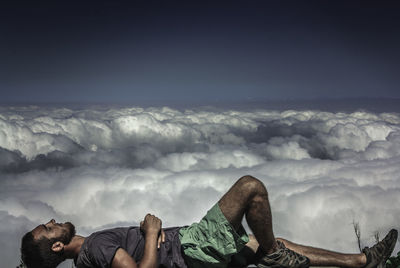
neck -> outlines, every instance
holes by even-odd
[[[78,235],[75,235],[72,239],[70,243],[64,247],[64,254],[65,258],[69,259],[73,259],[78,256],[79,253],[82,245],[85,239],[86,238]]]

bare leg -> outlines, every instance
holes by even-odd
[[[271,253],[277,249],[277,245],[272,228],[272,219],[270,207],[268,199],[268,194],[266,189],[262,182],[255,178],[250,176],[244,176],[238,180],[224,196],[218,202],[220,208],[222,212],[235,229],[238,229],[245,214],[249,226],[253,232],[257,240],[264,252]]]
[[[307,257],[310,259],[310,265],[315,266],[325,266],[348,267],[361,267],[366,265],[367,260],[365,254],[361,253],[357,254],[347,254],[330,251],[323,249],[301,245],[289,241],[281,238],[277,238],[284,243],[286,247]]]
[[[357,268],[365,266],[366,262],[366,257],[364,253],[356,254],[347,254],[330,251],[323,249],[297,244],[282,238],[276,238],[284,243],[286,247],[305,256],[307,256],[310,260],[310,266],[327,266],[342,267]],[[245,245],[248,249],[246,252],[246,257],[248,264],[254,264],[255,254],[258,248],[258,243],[256,239],[253,235],[249,235],[250,241]]]
[[[244,176],[238,180],[224,196],[220,199],[218,203],[222,212],[235,229],[238,229],[245,215],[248,223],[255,236],[250,236],[250,241],[247,246],[254,252],[258,247],[255,243],[259,244],[263,251],[267,253],[272,253],[278,248],[272,228],[272,220],[270,207],[268,199],[268,194],[266,189],[262,182],[255,178],[250,176]],[[358,268],[366,265],[366,258],[364,254],[344,254],[296,244],[292,242],[283,239],[279,239],[284,243],[286,247],[296,252],[306,256],[310,259],[310,264],[314,266],[333,266]]]

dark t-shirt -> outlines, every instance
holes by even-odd
[[[94,233],[87,237],[82,245],[80,252],[75,262],[77,268],[90,268],[94,267],[99,268],[110,268],[116,252],[119,248],[122,248],[139,264],[143,256],[144,250],[145,238],[139,227],[126,227],[124,228],[117,228],[105,230]],[[171,228],[165,228],[165,241],[157,251],[159,267],[174,268],[187,268],[183,258],[179,236],[179,231],[180,227],[173,227]]]

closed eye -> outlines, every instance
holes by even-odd
[[[45,226],[47,225],[42,224],[42,227],[47,231],[51,231],[51,227]]]

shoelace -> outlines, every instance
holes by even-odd
[[[283,263],[288,265],[289,267],[293,265],[294,264],[300,264],[304,263],[307,259],[302,255],[298,253],[287,248],[282,242],[278,241],[277,240],[279,248],[284,251],[283,257]]]
[[[283,250],[286,252],[286,256],[285,260],[289,261],[288,262],[288,266],[292,266],[294,264],[300,264],[304,262],[305,260],[305,258],[301,255],[285,247]]]

